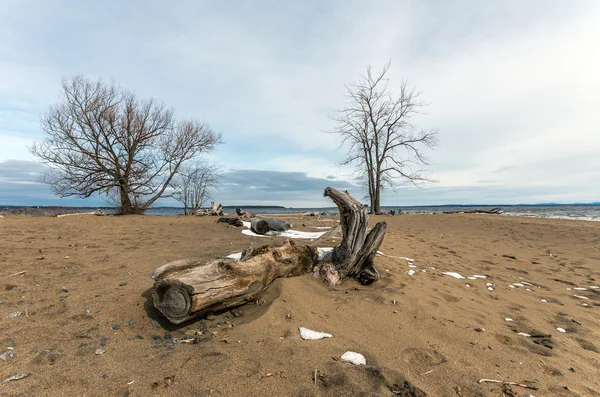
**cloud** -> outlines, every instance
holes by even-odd
[[[221,180],[222,186],[216,193],[218,201],[232,205],[254,204],[259,205],[282,205],[294,207],[314,207],[331,206],[331,200],[322,197],[324,189],[329,186],[348,191],[352,194],[359,195],[362,188],[346,181],[312,177],[302,172],[288,172],[253,170],[232,170],[225,173]]]
[[[177,117],[202,119],[224,135],[226,143],[210,158],[235,173],[250,169],[275,172],[279,175],[304,175],[304,179],[351,181],[351,170],[334,166],[345,154],[337,149],[340,137],[327,133],[334,125],[329,115],[343,104],[344,85],[357,79],[369,63],[376,69],[392,59],[391,88],[403,78],[423,92],[422,99],[431,102],[425,113],[414,120],[419,127],[440,129],[440,147],[426,153],[432,161],[430,172],[440,182],[429,190],[385,192],[383,205],[408,200],[415,204],[431,200],[430,193],[440,194],[435,200],[533,200],[552,197],[581,201],[598,199],[598,168],[600,109],[600,54],[597,50],[597,39],[600,35],[600,3],[592,1],[571,2],[542,0],[489,2],[457,1],[443,3],[382,1],[375,7],[362,1],[296,2],[257,1],[239,4],[233,9],[217,2],[203,3],[182,0],[175,5],[149,0],[143,8],[114,0],[91,5],[75,2],[64,4],[9,2],[0,9],[0,104],[0,160],[32,160],[26,146],[43,137],[38,116],[59,99],[61,78],[77,74],[114,80],[145,98],[154,97],[175,108]],[[276,191],[284,182],[251,189],[259,201],[270,197],[296,204],[310,198],[292,190],[285,197]]]

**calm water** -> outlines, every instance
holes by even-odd
[[[522,206],[518,205],[510,206],[428,206],[385,206],[381,208],[385,212],[392,210],[408,214],[424,213],[431,214],[441,214],[447,212],[459,212],[477,209],[489,209],[497,207],[502,209],[503,215],[547,218],[570,219],[593,221],[600,221],[600,205],[530,205]],[[20,213],[35,216],[49,216],[66,213],[91,212],[97,209],[97,207],[0,207],[0,212],[4,212],[10,215]],[[294,214],[308,212],[318,212],[330,215],[338,215],[337,207],[305,208],[261,207],[244,206],[245,210],[255,213],[264,214]],[[169,207],[160,207],[147,210],[145,215],[156,216],[172,216],[183,215],[183,208]],[[235,207],[224,206],[224,212],[235,215]],[[102,208],[108,213],[115,213],[113,208]]]

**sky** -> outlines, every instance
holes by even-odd
[[[375,71],[391,60],[390,90],[404,79],[430,104],[414,121],[419,128],[439,130],[439,147],[425,152],[431,162],[426,171],[438,181],[417,188],[398,180],[397,190],[385,189],[381,205],[565,203],[600,201],[600,21],[600,1],[510,1],[222,1],[107,1],[0,0],[0,205],[103,205],[100,196],[84,200],[57,197],[38,179],[45,169],[27,149],[44,138],[39,119],[60,97],[61,79],[77,75],[114,81],[143,98],[153,98],[175,109],[176,117],[200,119],[222,134],[225,143],[207,158],[223,167],[222,185],[214,199],[226,205],[260,204],[299,207],[332,206],[321,194],[326,186],[341,188],[362,199],[364,192],[351,169],[336,166],[345,155],[339,136],[327,132],[336,127],[330,116],[344,105],[345,86],[363,76],[369,64]],[[161,200],[159,205],[177,205],[171,200]]]

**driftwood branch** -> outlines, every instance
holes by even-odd
[[[364,285],[375,281],[379,278],[379,274],[373,263],[373,259],[383,239],[386,229],[386,222],[379,222],[367,235],[367,208],[346,192],[342,192],[332,188],[326,188],[324,194],[333,200],[339,208],[342,233],[342,242],[321,259],[316,248],[308,245],[297,245],[289,241],[282,246],[276,248],[269,246],[245,249],[239,261],[231,258],[223,258],[206,263],[194,260],[183,260],[169,263],[156,269],[151,276],[155,281],[153,296],[154,306],[159,310],[172,322],[176,324],[209,312],[227,309],[255,300],[266,290],[271,282],[279,277],[290,277],[312,272],[321,276],[332,286],[344,278],[354,278]],[[267,223],[272,220],[262,220],[262,225],[272,229],[276,227],[289,228],[288,225],[274,224]]]

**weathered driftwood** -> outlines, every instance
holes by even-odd
[[[442,213],[447,214],[458,214],[462,213],[471,214],[500,214],[502,213],[502,209],[498,207],[497,208],[493,208],[489,210],[482,209],[478,209],[462,211],[445,211]]]
[[[215,202],[211,202],[211,208],[209,209],[200,209],[196,211],[195,215],[200,216],[223,216],[224,214],[222,207],[222,204],[220,204],[216,205]]]
[[[380,222],[367,234],[367,225],[368,221],[367,208],[347,193],[343,194],[331,188],[326,188],[324,195],[330,197],[338,207],[340,214],[340,223],[343,239],[341,243],[335,247],[331,254],[331,262],[338,272],[341,279],[349,277],[355,278],[363,284],[369,284],[379,279],[379,274],[373,263],[373,259],[384,237],[388,225],[384,222]]]
[[[246,211],[240,208],[236,208],[236,212],[238,216],[240,216],[242,220],[247,221],[256,216],[253,213]]]
[[[220,223],[226,223],[230,225],[238,227],[242,227],[243,225],[242,219],[236,218],[220,217],[217,222]]]
[[[209,312],[227,309],[255,300],[265,291],[273,280],[279,277],[295,276],[311,272],[322,277],[333,287],[339,280],[348,277],[354,278],[365,285],[377,280],[380,276],[373,263],[373,259],[383,239],[386,228],[385,222],[379,222],[367,235],[367,219],[366,208],[347,193],[330,188],[326,188],[324,193],[335,202],[340,211],[340,221],[342,233],[342,242],[326,255],[320,257],[317,248],[305,245],[298,245],[288,242],[281,247],[275,248],[268,246],[257,248],[250,248],[244,251],[239,261],[229,258],[218,259],[207,263],[194,260],[183,260],[170,263],[156,269],[152,275],[155,282],[153,294],[154,306],[162,312],[170,321],[176,324]]]
[[[314,216],[319,217],[320,215],[320,213],[318,212],[306,212],[301,214],[304,216]]]
[[[58,218],[66,217],[68,216],[87,215],[103,216],[107,216],[107,213],[104,211],[100,209],[97,210],[92,212],[82,213],[77,213],[59,214],[55,216]],[[3,214],[1,213],[0,213],[1,216]]]
[[[291,224],[282,220],[274,219],[250,218],[251,226],[251,230],[258,234],[265,234],[271,230],[276,231],[283,231],[291,229]]]
[[[484,214],[501,214],[502,212],[501,208],[497,207],[498,208],[493,208],[489,210],[481,209],[479,209],[464,211],[465,213]]]
[[[205,313],[235,307],[258,298],[275,278],[294,276],[310,272],[314,264],[316,252],[313,248],[306,246],[299,246],[289,242],[281,247],[275,248],[267,246],[256,249],[248,249],[244,251],[240,260],[225,258],[206,263],[190,260],[184,260],[170,263],[155,270],[151,277],[156,280],[153,295],[154,306],[158,309],[173,323],[177,324]]]

